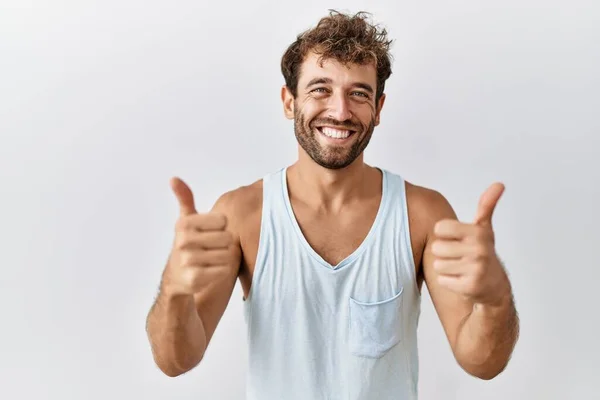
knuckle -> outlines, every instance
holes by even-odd
[[[206,241],[211,243],[210,244],[214,247],[218,247],[217,248],[229,246],[232,242],[233,237],[229,232],[225,231],[219,231],[211,234],[210,239]]]
[[[211,229],[218,230],[224,230],[226,226],[227,221],[225,215],[215,212],[210,212],[212,213],[205,214],[201,216],[201,224],[206,227],[210,227]]]
[[[185,251],[182,251],[179,256],[179,264],[184,268],[190,264],[191,260],[189,252]]]
[[[200,258],[198,252],[184,251],[181,256],[181,261],[183,266],[186,267],[195,266],[199,265]]]
[[[178,218],[175,223],[175,230],[178,232],[184,230],[184,219],[182,218]]]
[[[181,233],[176,236],[175,243],[175,248],[178,250],[184,250],[189,244],[189,235],[184,234],[186,233]]]
[[[193,221],[191,217],[189,216],[185,216],[179,218],[176,223],[176,229],[179,231],[186,231],[192,229],[193,225]]]
[[[193,288],[197,286],[199,279],[199,274],[197,270],[189,267],[184,270],[184,274],[183,278],[184,282],[188,287]]]

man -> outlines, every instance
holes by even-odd
[[[422,282],[426,284],[458,364],[467,372],[482,379],[492,379],[506,367],[517,339],[518,321],[509,280],[495,252],[491,214],[505,187],[494,183],[481,197],[475,221],[458,222],[453,210],[441,193],[406,182],[399,175],[365,164],[362,155],[379,121],[385,100],[384,83],[391,73],[387,33],[368,22],[364,13],[349,15],[332,12],[313,29],[301,34],[281,58],[285,83],[281,93],[285,116],[293,121],[300,152],[296,163],[221,196],[208,214],[196,211],[192,190],[178,177],[170,182],[181,209],[172,251],[163,274],[159,294],[148,316],[147,329],[155,362],[166,375],[176,376],[191,370],[201,361],[238,279],[243,287],[249,346],[247,399],[416,399],[418,374],[417,333]]]

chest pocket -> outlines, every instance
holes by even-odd
[[[403,288],[398,293],[391,298],[376,302],[362,302],[350,297],[349,302],[349,342],[350,352],[354,355],[361,357],[374,358],[380,358],[389,350],[401,341],[402,333],[402,298]]]

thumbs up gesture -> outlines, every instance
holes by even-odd
[[[495,183],[484,192],[480,199],[474,223],[464,223],[454,220],[441,220],[434,226],[434,233],[437,238],[431,249],[434,259],[433,266],[438,275],[439,284],[453,291],[461,294],[480,304],[495,304],[499,302],[508,290],[508,278],[495,252],[494,233],[492,227],[492,216],[495,208],[504,190],[504,185],[500,183]]]
[[[174,242],[167,266],[163,274],[163,290],[171,295],[191,295],[200,291],[204,288],[230,277],[232,273],[237,273],[234,263],[235,259],[232,234],[226,230],[227,220],[225,215],[214,212],[201,214],[196,211],[193,193],[186,183],[178,178],[172,178],[171,187],[179,203],[180,215],[176,224],[176,233]]]

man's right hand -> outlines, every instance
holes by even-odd
[[[169,296],[192,295],[201,291],[206,287],[211,286],[229,278],[237,272],[235,262],[235,251],[232,234],[226,230],[227,224],[227,219],[225,215],[214,212],[200,214],[196,211],[193,193],[186,183],[178,178],[173,178],[170,183],[180,206],[180,215],[176,224],[176,233],[173,247],[163,275],[162,291]]]

